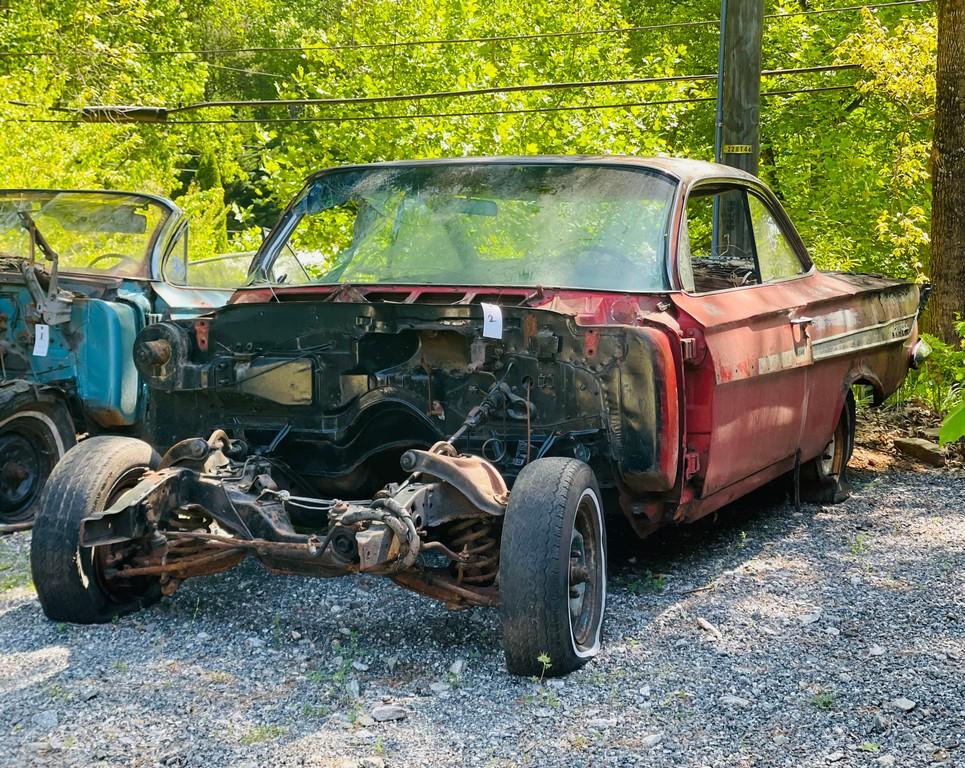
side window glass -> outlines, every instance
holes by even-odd
[[[701,293],[757,284],[760,280],[755,256],[754,243],[746,193],[742,188],[704,192],[698,189],[687,199],[686,228],[681,235],[686,238],[686,246],[679,249],[681,280],[685,288]]]
[[[248,267],[253,257],[253,251],[243,251],[220,254],[198,258],[189,258],[186,284],[195,287],[202,287],[220,289],[231,289],[245,284],[247,280]]]
[[[311,276],[293,251],[286,245],[272,265],[270,281],[274,283],[303,285],[312,283]]]
[[[247,279],[248,268],[253,256],[252,251],[210,255],[196,249],[189,248],[188,228],[184,228],[170,248],[163,267],[163,275],[165,280],[173,285],[222,289],[234,288],[244,284]]]
[[[766,282],[795,276],[807,271],[787,239],[778,222],[763,202],[752,194],[749,198],[749,207],[752,223],[757,254],[762,280]]]
[[[188,228],[184,227],[176,240],[168,250],[168,255],[163,268],[163,274],[166,281],[176,285],[185,285],[187,277],[188,239]]]

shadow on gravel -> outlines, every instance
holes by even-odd
[[[769,539],[777,539],[785,534],[787,526],[791,525],[790,514],[794,511],[783,489],[766,487],[736,501],[716,512],[693,523],[665,527],[643,541],[636,536],[622,518],[608,519],[608,555],[610,573],[618,578],[637,572],[645,574],[659,575],[692,558],[706,559],[709,548],[734,545],[734,549],[740,551],[740,561],[754,557]],[[773,517],[774,527],[761,529],[760,523]],[[749,527],[755,527],[754,540],[746,540],[745,533]],[[803,512],[816,509],[802,504]]]

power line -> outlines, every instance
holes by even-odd
[[[211,62],[204,62],[205,66],[223,70],[276,79],[288,79],[285,75],[246,68],[222,65]]]
[[[716,80],[717,73],[583,81],[553,82],[488,87],[484,88],[372,96],[252,100],[228,100],[201,102],[175,107],[93,105],[78,108],[82,119],[92,122],[165,122],[170,115],[215,108],[257,108],[360,105],[407,102],[502,94],[654,84]],[[766,70],[761,73],[763,77],[783,76],[859,69],[859,64],[848,63],[807,67]]]
[[[572,111],[619,109],[635,107],[693,103],[713,101],[715,96],[670,99],[599,104],[554,106],[525,108],[406,114],[329,116],[290,118],[269,118],[262,120],[255,118],[235,118],[168,121],[164,124],[186,125],[193,124],[259,123],[346,122],[364,122],[390,120],[425,119],[506,115]]]
[[[223,119],[170,121],[173,124],[211,124],[241,122],[291,123],[296,122],[365,122],[372,121],[485,116],[592,110],[622,109],[637,107],[697,103],[715,101],[715,96],[670,99],[583,105],[576,105],[456,112],[379,115],[293,118],[270,118],[262,121],[255,118],[243,119]],[[794,94],[853,89],[854,84],[763,92],[760,96],[785,96]]]
[[[233,48],[146,50],[125,52],[129,56],[175,56],[182,55],[221,56],[242,53],[300,53],[313,50],[344,51],[446,45],[498,43],[541,39],[583,37],[709,26],[719,26],[719,19],[705,20],[584,30],[574,30],[561,32],[529,33],[501,36],[497,35],[459,38],[432,38],[334,45],[276,46],[260,46]],[[921,5],[935,0],[894,0],[887,2],[843,6],[832,8],[769,14],[764,17],[768,20],[778,20],[792,17],[856,11],[864,9],[880,9],[893,7]],[[62,55],[54,50],[34,51],[0,51],[0,58],[15,57],[37,57]],[[112,55],[113,51],[108,50],[84,51],[88,55]]]
[[[719,25],[719,19],[704,20],[586,30],[542,33],[528,33],[512,35],[497,35],[461,38],[439,38],[415,39],[354,44],[289,46],[259,46],[234,48],[145,50],[125,52],[130,56],[174,56],[185,55],[218,56],[240,53],[299,53],[316,50],[335,51],[348,51],[425,46],[434,46],[495,43],[554,38],[584,37],[610,34],[665,30],[669,29]],[[57,51],[49,50],[34,51],[0,51],[0,57],[38,57],[59,55]],[[900,4],[930,2],[934,0],[901,0]],[[112,51],[100,50],[87,52],[96,55],[111,55]]]
[[[698,103],[715,101],[715,96],[598,104],[470,111],[382,115],[361,115],[282,118],[225,118],[190,120],[174,120],[155,124],[164,126],[169,125],[244,124],[253,123],[276,124],[359,122],[455,118],[571,111],[589,111],[678,104]],[[853,84],[804,88],[761,92],[761,97],[784,97],[798,94],[853,90]],[[27,118],[3,118],[0,122],[47,123],[78,125],[89,125],[86,121],[65,119]],[[119,124],[106,121],[98,124]]]
[[[892,2],[887,2],[834,7],[830,8],[805,10],[782,13],[765,14],[764,19],[781,19],[789,17],[820,15],[834,13],[856,11],[866,9],[878,9],[901,6],[918,5],[934,1],[932,0],[897,0]]]

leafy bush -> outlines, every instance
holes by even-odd
[[[958,344],[949,344],[929,334],[922,334],[922,338],[928,343],[932,350],[930,355],[919,369],[911,371],[902,386],[894,396],[894,403],[898,405],[910,402],[918,402],[938,414],[949,414],[965,399],[965,322],[960,322],[955,325],[960,338]]]
[[[940,430],[939,439],[941,443],[955,442],[965,436],[965,402],[961,402],[958,406],[949,413],[945,419]]]

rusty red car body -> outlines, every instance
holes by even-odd
[[[918,289],[883,277],[819,272],[776,198],[756,178],[724,166],[687,160],[600,157],[468,159],[354,166],[316,174],[286,211],[253,262],[250,285],[236,292],[228,306],[202,319],[152,325],[139,335],[134,358],[152,393],[152,443],[166,452],[159,466],[110,502],[75,512],[77,536],[60,560],[110,548],[109,564],[99,583],[174,591],[181,579],[222,569],[253,553],[271,570],[328,576],[361,572],[379,573],[452,605],[501,605],[508,666],[516,673],[546,672],[535,660],[545,650],[557,675],[576,668],[597,652],[605,598],[604,504],[613,501],[640,536],[667,524],[693,521],[770,481],[786,476],[807,501],[843,499],[854,428],[853,386],[866,385],[880,404],[924,353],[917,340]],[[70,611],[41,584],[48,561],[35,560],[35,578],[47,615],[64,620],[102,620],[111,614]],[[60,506],[41,517],[34,538],[65,527]],[[268,279],[290,255],[292,279]],[[65,476],[50,494],[54,502],[73,487]]]

